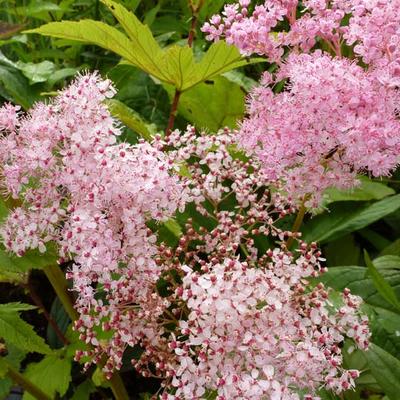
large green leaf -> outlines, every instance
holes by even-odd
[[[108,7],[120,24],[128,36],[131,42],[131,50],[132,52],[131,59],[127,58],[129,60],[136,66],[161,80],[168,79],[163,63],[164,53],[158,44],[147,25],[142,24],[136,16],[120,4],[109,0],[101,0]]]
[[[329,203],[337,201],[358,201],[379,200],[390,195],[396,194],[393,189],[382,183],[372,181],[366,177],[360,177],[360,186],[352,189],[346,190],[340,190],[336,188],[330,188],[325,191],[324,195],[326,198],[326,202]]]
[[[327,273],[323,274],[320,278],[326,285],[340,291],[347,287],[354,293],[362,297],[365,302],[373,306],[384,308],[395,312],[397,310],[381,296],[376,288],[366,267],[356,266],[348,266],[344,267],[333,267],[329,269]],[[397,296],[400,297],[400,271],[396,268],[379,269],[382,276],[394,290]]]
[[[369,348],[365,353],[366,359],[367,357],[369,367],[373,375],[388,397],[392,400],[398,400],[400,393],[400,361],[378,346],[372,343]]]
[[[196,61],[193,51],[188,45],[182,46],[175,45],[167,49],[162,49],[154,38],[149,28],[140,22],[137,17],[120,4],[110,0],[101,0],[108,7],[127,34],[125,35],[118,30],[102,22],[92,20],[52,22],[35,29],[25,31],[29,33],[37,33],[42,35],[94,44],[116,53],[132,64],[153,76],[162,82],[173,85],[176,89],[182,92],[187,90],[200,83],[213,78],[223,73],[247,64],[266,61],[260,58],[250,59],[242,57],[236,47],[227,45],[224,41],[212,44],[200,61]]]
[[[393,289],[387,281],[384,278],[380,272],[377,269],[374,264],[370,259],[368,254],[364,249],[364,256],[365,260],[369,273],[376,288],[381,296],[389,303],[400,311],[400,302],[397,297]]]
[[[330,207],[330,212],[327,212],[314,218],[306,224],[303,230],[303,239],[308,242],[313,241],[317,241],[321,243],[336,239],[348,233],[361,229],[385,216],[390,214],[400,208],[400,194],[393,196],[387,197],[371,204],[359,203],[349,205],[347,202],[335,203]]]
[[[157,131],[156,126],[147,122],[135,111],[118,100],[114,99],[109,99],[106,103],[108,108],[113,116],[119,119],[122,123],[133,131],[137,133],[142,137],[147,140],[151,141]]]
[[[245,109],[245,93],[238,84],[232,82],[221,75],[198,85],[182,94],[179,102],[178,109],[179,113],[198,128],[206,128],[214,132],[226,126],[233,128],[237,126],[237,121],[243,117]],[[170,86],[167,90],[172,97],[173,95],[173,90]]]
[[[1,65],[0,68],[0,94],[8,100],[21,105],[23,108],[27,109],[31,107],[35,101],[39,100],[40,97],[36,91],[30,87],[28,80],[17,70]]]
[[[18,310],[27,310],[26,305],[16,305],[16,303],[11,303],[10,305],[6,304],[1,305],[0,310],[0,337],[3,338],[7,342],[22,350],[29,352],[36,352],[44,354],[50,354],[53,352],[44,341],[42,337],[38,336],[30,325],[20,318]]]
[[[16,64],[20,70],[24,75],[24,76],[28,78],[31,84],[39,83],[41,82],[45,82],[54,74],[56,69],[54,63],[46,60],[39,63],[24,63],[20,61]]]
[[[49,355],[38,363],[30,364],[24,374],[30,381],[40,387],[42,391],[49,395],[50,397],[54,398],[55,394],[58,393],[62,396],[67,392],[71,379],[71,371],[72,361],[70,358],[66,358],[59,355]],[[22,400],[35,400],[35,398],[28,393],[26,391]]]
[[[51,22],[38,28],[26,31],[26,33],[38,33],[47,36],[77,41],[90,44],[94,44],[108,50],[116,53],[130,62],[135,64],[136,60],[132,53],[132,43],[125,35],[118,30],[102,22],[87,19],[76,22],[72,21]]]
[[[327,273],[323,274],[319,279],[331,288],[341,291],[346,287],[350,289],[352,293],[361,296],[365,303],[365,311],[369,313],[373,339],[376,343],[392,354],[400,357],[400,315],[395,307],[380,294],[372,279],[371,275],[366,267],[356,266],[350,266],[346,267],[333,267],[329,269]],[[374,260],[374,264],[382,277],[390,286],[398,298],[400,295],[400,274],[399,265],[387,257],[381,257]]]

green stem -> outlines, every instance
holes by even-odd
[[[293,234],[298,233],[304,219],[306,212],[306,208],[304,205],[304,201],[301,206],[297,215],[291,231]],[[290,236],[292,237],[289,237],[286,243],[287,250],[288,248],[289,250],[292,245],[294,240],[294,236]]]
[[[8,369],[7,374],[11,380],[19,385],[26,391],[39,400],[52,400],[52,398],[45,393],[38,387],[29,380],[23,375],[11,366],[12,365],[3,359],[7,364]]]
[[[112,377],[109,382],[111,387],[111,389],[116,400],[129,400],[129,396],[122,380],[120,375],[118,373],[114,373]]]
[[[54,289],[58,297],[63,305],[65,310],[72,321],[76,320],[80,317],[73,305],[73,301],[70,294],[67,281],[61,269],[57,266],[52,265],[44,268],[44,271],[47,277]]]
[[[74,321],[78,319],[80,314],[75,310],[73,300],[68,289],[68,283],[62,270],[56,265],[44,267],[44,272],[52,285],[57,295],[64,307],[71,320]],[[115,372],[110,380],[110,386],[114,396],[116,400],[129,400],[129,396],[124,385],[122,380],[119,374]]]

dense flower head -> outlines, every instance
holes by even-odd
[[[391,86],[400,86],[400,2],[397,0],[377,0],[373,1],[357,0],[352,0],[350,9],[351,15],[348,28],[345,31],[344,37],[349,45],[354,45],[354,51],[358,56],[362,57],[363,62],[369,65],[376,70],[376,75],[382,82]]]
[[[186,302],[189,314],[186,320],[180,322],[180,334],[173,343],[179,366],[171,383],[176,389],[176,394],[164,397],[170,399],[199,399],[215,391],[219,400],[249,399],[300,400],[298,389],[306,389],[310,399],[317,399],[314,392],[324,385],[338,393],[354,386],[354,379],[359,375],[358,371],[346,371],[341,368],[342,358],[340,344],[349,332],[361,348],[366,348],[369,339],[368,321],[358,315],[359,298],[346,291],[342,297],[342,306],[335,308],[329,299],[329,291],[321,284],[310,290],[304,286],[304,277],[315,276],[319,266],[318,253],[303,244],[298,256],[278,249],[267,251],[268,261],[256,268],[232,258],[227,258],[223,262],[209,265],[206,273],[200,273],[188,267],[183,267],[186,273],[183,279],[183,289],[178,292]]]
[[[105,368],[110,370],[121,362],[121,350],[129,343],[133,344],[152,333],[151,323],[163,305],[162,299],[153,300],[153,289],[161,270],[153,260],[156,239],[145,223],[150,220],[163,221],[184,204],[184,194],[176,176],[172,175],[170,162],[159,149],[143,141],[134,146],[116,141],[121,131],[103,102],[115,93],[110,81],[101,79],[97,74],[89,74],[80,77],[48,104],[38,103],[26,117],[17,115],[19,110],[6,105],[0,112],[0,124],[5,133],[1,140],[0,154],[6,191],[14,197],[20,197],[24,204],[12,212],[1,230],[6,247],[20,255],[30,249],[46,250],[46,242],[56,241],[62,261],[74,260],[69,274],[78,295],[77,308],[81,315],[75,326],[82,333],[81,338],[95,346],[94,358],[105,352],[110,359]],[[104,321],[114,322],[114,335],[108,344],[100,346],[96,334],[96,326],[101,326]],[[135,304],[128,313],[120,315],[120,305]]]
[[[397,166],[400,147],[400,121],[398,117],[399,93],[382,85],[370,74],[352,62],[346,59],[335,58],[319,52],[289,56],[277,75],[275,80],[287,79],[286,90],[275,94],[269,83],[273,78],[268,74],[264,76],[264,82],[252,92],[248,107],[249,117],[243,121],[240,132],[240,141],[247,150],[254,153],[261,161],[265,173],[271,179],[284,179],[287,196],[295,201],[307,199],[308,206],[318,206],[323,191],[328,187],[348,188],[357,184],[356,176],[358,172],[368,171],[375,176],[387,175]]]
[[[350,188],[358,184],[356,175],[365,171],[375,176],[387,176],[398,164],[400,122],[399,117],[400,97],[398,89],[400,85],[400,4],[398,0],[320,0],[307,0],[301,3],[295,1],[269,0],[249,11],[251,1],[241,1],[226,5],[221,16],[215,15],[203,28],[209,40],[218,40],[224,37],[227,42],[238,47],[243,55],[260,54],[277,63],[278,69],[273,77],[267,72],[259,84],[250,94],[247,107],[248,117],[242,123],[239,140],[246,150],[260,159],[267,178],[276,181],[283,180],[287,197],[293,204],[306,201],[306,206],[318,207],[324,190],[329,187]],[[275,85],[284,79],[286,84],[280,92]],[[353,59],[346,58],[343,54],[351,54]]]

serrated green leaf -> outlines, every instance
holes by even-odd
[[[172,85],[178,90],[183,92],[202,82],[241,66],[266,61],[260,57],[251,59],[242,57],[236,47],[228,45],[223,41],[212,44],[200,61],[196,61],[192,50],[188,45],[182,46],[175,45],[165,50],[160,47],[148,27],[140,22],[137,17],[120,4],[110,0],[101,0],[108,7],[125,31],[127,36],[116,29],[104,23],[91,20],[52,22],[35,29],[26,31],[26,33],[37,33],[42,35],[94,44],[116,53],[133,65],[153,76],[160,81]]]
[[[372,343],[371,342],[369,349],[365,353],[366,359],[367,357],[369,367],[373,375],[388,397],[392,400],[398,400],[400,392],[400,361],[378,346]]]
[[[163,62],[164,55],[163,51],[156,41],[147,25],[142,24],[136,16],[120,4],[110,0],[101,0],[107,6],[113,14],[129,37],[131,41],[131,48],[132,54],[131,59],[124,57],[138,67],[162,80],[164,79],[168,79],[167,75],[165,74]]]
[[[12,303],[0,304],[0,314],[5,313],[13,313],[23,311],[27,311],[32,310],[37,308],[38,307],[32,305],[19,302],[10,302]]]
[[[372,262],[367,252],[364,249],[364,257],[369,273],[376,288],[383,298],[400,311],[400,302],[397,297],[394,291],[388,282],[386,282],[383,276],[379,272]]]
[[[371,204],[355,204],[350,207],[348,203],[335,203],[330,208],[330,212],[325,213],[314,218],[306,224],[303,230],[303,238],[306,242],[317,241],[321,243],[336,239],[348,233],[361,229],[385,216],[390,214],[400,208],[400,194],[393,196],[387,197]]]
[[[392,311],[396,311],[379,293],[377,289],[374,285],[370,276],[367,268],[359,266],[348,266],[344,267],[332,267],[318,279],[323,282],[328,286],[340,291],[347,287],[351,290],[351,292],[362,297],[365,302],[373,306],[384,308]],[[379,270],[381,274],[394,290],[397,296],[400,296],[400,271],[397,269],[387,268]]]
[[[67,392],[71,379],[71,374],[72,360],[68,358],[63,358],[58,355],[49,355],[44,358],[38,363],[29,364],[24,375],[27,378],[44,392],[53,398],[57,393],[62,396]],[[36,400],[33,396],[26,392],[25,392],[22,400]]]
[[[129,39],[122,33],[116,29],[102,22],[86,19],[78,22],[72,21],[51,22],[35,29],[25,31],[25,33],[37,33],[46,36],[77,41],[80,42],[97,45],[108,50],[116,53],[130,62],[135,63],[135,59],[132,55],[132,45]]]
[[[110,99],[105,102],[111,114],[117,118],[133,131],[137,133],[146,140],[151,141],[154,136],[157,132],[156,126],[147,122],[136,112],[132,109],[127,106],[123,103],[115,99]]]
[[[7,310],[7,304],[0,308],[0,337],[20,349],[29,352],[37,352],[43,354],[50,354],[53,352],[46,343],[43,338],[36,334],[31,325],[30,325],[20,318],[19,314],[16,310],[11,311]],[[10,308],[16,307],[14,302]]]

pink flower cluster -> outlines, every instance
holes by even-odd
[[[318,253],[302,245],[300,255],[296,257],[279,249],[266,252],[270,260],[260,268],[252,268],[236,259],[225,259],[222,264],[206,265],[207,273],[200,273],[188,268],[184,268],[187,273],[183,280],[182,299],[186,301],[189,312],[187,320],[180,322],[181,336],[172,344],[180,364],[171,385],[177,388],[175,396],[164,396],[169,399],[200,399],[208,393],[217,391],[219,400],[247,399],[300,400],[298,390],[307,389],[309,399],[317,399],[314,392],[323,384],[337,393],[355,386],[353,380],[359,376],[358,371],[343,371],[340,366],[342,362],[341,350],[338,345],[350,331],[357,344],[364,349],[368,344],[369,332],[366,319],[360,320],[357,311],[360,299],[347,293],[343,295],[343,306],[333,313],[328,291],[321,284],[309,292],[305,292],[304,278],[315,274],[319,266]]]
[[[299,400],[298,390],[306,390],[309,399],[316,398],[316,392],[322,385],[338,393],[353,387],[359,371],[346,371],[341,367],[342,361],[340,346],[346,336],[352,337],[358,346],[364,349],[368,346],[369,334],[367,318],[359,315],[360,298],[352,296],[347,289],[342,296],[342,306],[335,308],[330,299],[330,291],[321,285],[311,288],[306,279],[319,276],[321,255],[314,243],[310,248],[303,242],[295,254],[288,251],[284,241],[273,250],[259,251],[255,242],[265,241],[274,237],[283,240],[293,233],[280,230],[276,225],[280,218],[293,211],[277,194],[271,194],[265,186],[269,182],[258,163],[233,154],[232,149],[236,134],[226,130],[212,136],[205,134],[198,135],[190,126],[185,133],[174,131],[165,143],[174,149],[168,154],[180,165],[185,161],[185,172],[182,177],[186,189],[196,205],[197,212],[206,219],[196,232],[196,220],[190,219],[186,225],[186,232],[175,249],[161,246],[157,260],[165,269],[178,271],[183,283],[164,274],[175,294],[170,296],[170,313],[175,319],[175,329],[171,330],[169,348],[175,353],[157,363],[165,369],[166,387],[174,389],[173,394],[164,393],[163,400],[197,400],[216,393],[218,400],[267,398],[283,400]],[[236,205],[236,212],[224,210],[227,201]]]
[[[249,13],[250,0],[224,6],[222,16],[215,16],[202,27],[209,40],[218,40],[223,36],[228,43],[236,45],[243,54],[258,53],[279,64],[279,69],[275,75],[265,74],[259,86],[252,91],[248,101],[248,117],[243,121],[239,136],[239,140],[248,153],[258,157],[268,178],[283,181],[288,200],[294,204],[304,202],[309,207],[318,207],[324,190],[329,187],[350,188],[358,184],[357,174],[366,172],[376,176],[387,176],[399,164],[400,128],[399,112],[400,102],[400,3],[396,0],[333,0],[306,0],[300,5],[295,1],[267,0],[263,5],[255,6],[253,14]],[[350,60],[341,54],[352,53],[361,58]],[[280,93],[276,85],[281,81],[287,82]],[[288,23],[288,31],[282,31],[282,19]],[[368,67],[356,65],[362,61]],[[317,50],[317,45],[326,51]]]
[[[373,1],[357,0],[352,0],[350,9],[351,15],[348,28],[346,27],[344,38],[349,46],[354,44],[354,52],[363,59],[362,60],[376,71],[376,76],[382,83],[392,87],[400,87],[400,0],[377,0]]]
[[[255,159],[238,151],[236,145],[238,133],[225,129],[214,135],[198,134],[192,126],[185,132],[174,131],[167,139],[157,135],[152,144],[141,142],[135,146],[117,141],[120,130],[102,101],[115,94],[112,85],[95,74],[80,77],[49,104],[37,104],[26,117],[19,115],[19,109],[8,105],[0,110],[0,154],[5,190],[23,203],[10,214],[0,231],[7,248],[20,255],[30,249],[45,251],[49,241],[57,244],[62,262],[71,262],[67,277],[73,281],[79,319],[74,323],[81,340],[89,345],[87,351],[77,351],[76,358],[88,367],[92,363],[102,364],[107,377],[122,367],[125,350],[136,346],[142,348],[142,354],[130,361],[142,376],[162,378],[162,400],[194,400],[216,393],[218,400],[250,399],[299,400],[298,390],[308,393],[304,399],[316,399],[318,389],[323,386],[339,393],[354,386],[359,371],[343,370],[340,346],[346,335],[364,350],[369,344],[368,320],[359,313],[360,299],[345,289],[340,307],[330,301],[330,289],[310,284],[307,279],[318,277],[323,259],[315,244],[307,245],[299,240],[300,234],[278,228],[279,220],[297,210],[292,201],[280,195],[288,186],[283,171],[297,167],[289,164],[274,176],[260,153]],[[318,58],[313,70],[306,70],[311,64],[298,57],[280,73],[300,77],[291,79],[292,91],[281,104],[296,106],[296,96],[302,84],[312,86],[308,73],[326,80],[322,72],[331,59]],[[369,86],[370,81],[358,80],[359,68],[349,63],[347,82],[342,85],[343,99],[328,98],[327,108],[345,99],[357,84]],[[179,220],[184,231],[173,245],[164,244],[160,224],[172,217]],[[358,95],[353,106],[368,113],[377,99]],[[337,160],[347,153],[343,139],[336,153],[329,157]],[[338,144],[329,142],[320,154],[324,155]],[[295,241],[299,249],[292,254],[288,240]],[[310,151],[310,144],[304,142],[297,152]],[[309,120],[309,131],[322,120]],[[324,88],[337,90],[329,79]],[[333,129],[333,119],[327,119],[326,128]],[[327,155],[325,168],[333,168]],[[281,146],[280,137],[276,134],[276,147]],[[312,97],[306,99],[312,110]]]
[[[61,261],[73,259],[74,263],[68,276],[73,279],[74,288],[78,295],[76,306],[81,316],[75,326],[82,334],[81,338],[96,347],[91,354],[97,361],[104,352],[109,359],[105,370],[109,372],[121,365],[122,353],[128,343],[133,345],[148,335],[152,337],[151,323],[157,318],[157,310],[162,309],[163,301],[154,297],[154,286],[161,271],[153,260],[156,238],[146,225],[147,220],[163,221],[173,214],[184,202],[184,194],[176,176],[171,174],[171,165],[164,153],[147,143],[142,142],[135,146],[116,142],[120,131],[103,102],[115,93],[110,82],[94,74],[80,77],[49,104],[37,104],[26,117],[18,118],[16,109],[6,106],[0,113],[0,127],[9,132],[0,141],[0,155],[6,189],[15,197],[20,196],[24,206],[15,209],[0,230],[7,248],[20,255],[30,248],[45,251],[47,242],[54,241],[59,245]],[[101,326],[105,320],[113,331],[112,339],[104,345],[100,345],[95,328]],[[121,315],[121,305],[130,306],[130,311]]]
[[[248,107],[249,117],[243,121],[240,132],[240,142],[248,152],[256,154],[261,161],[265,174],[271,179],[284,179],[288,198],[293,200],[306,199],[308,207],[317,207],[324,190],[329,187],[350,188],[357,184],[357,173],[367,171],[376,176],[386,176],[398,164],[400,147],[400,121],[397,115],[400,97],[398,91],[383,86],[370,74],[354,63],[346,59],[333,58],[326,54],[315,52],[311,54],[290,55],[277,74],[276,81],[287,79],[286,90],[276,94],[270,86],[272,76],[267,73],[259,87],[255,88],[251,94]]]

